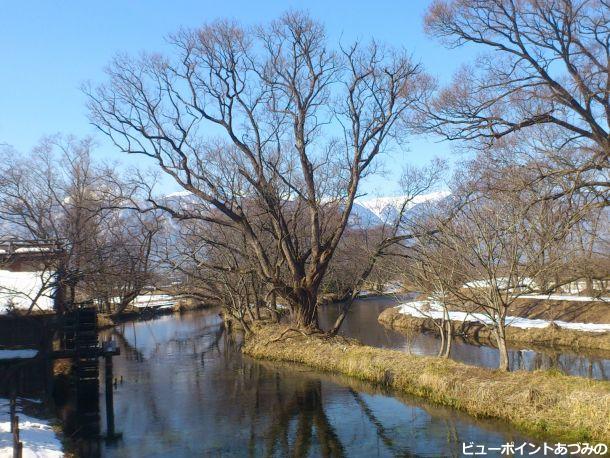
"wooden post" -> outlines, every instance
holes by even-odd
[[[16,415],[11,418],[11,427],[13,438],[13,458],[22,458],[22,453],[23,445],[20,440],[19,427],[19,417]]]
[[[13,393],[10,399],[10,422],[11,432],[13,432],[13,419],[15,418],[16,410],[16,401],[14,393]]]
[[[105,391],[106,411],[107,433],[107,437],[111,439],[115,437],[114,413],[113,400],[113,370],[112,355],[106,354],[105,357]]]

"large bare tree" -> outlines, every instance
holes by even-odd
[[[265,26],[247,28],[228,21],[219,21],[194,30],[183,30],[170,37],[171,55],[147,54],[139,58],[119,57],[108,67],[109,83],[87,91],[92,122],[124,152],[149,157],[194,199],[191,206],[177,205],[149,194],[149,203],[170,213],[176,220],[198,220],[239,233],[246,242],[247,254],[260,281],[289,306],[293,320],[300,326],[317,326],[318,292],[345,230],[360,185],[378,155],[388,153],[403,140],[410,110],[426,88],[426,79],[404,51],[389,49],[375,43],[330,47],[323,27],[303,13],[291,12]]]

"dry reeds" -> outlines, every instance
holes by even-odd
[[[369,347],[345,338],[326,338],[319,335],[306,335],[296,332],[287,332],[282,339],[276,340],[287,328],[279,325],[267,325],[256,328],[255,333],[247,339],[244,352],[252,357],[305,364],[320,370],[343,374],[390,387],[401,392],[423,397],[429,400],[464,411],[476,417],[496,418],[509,422],[525,432],[541,438],[554,438],[566,441],[610,441],[610,383],[563,375],[551,371],[521,372],[504,372],[471,366],[445,359],[409,355],[403,352]]]

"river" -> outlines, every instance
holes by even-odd
[[[376,320],[380,313],[385,309],[409,297],[399,299],[392,297],[370,297],[356,301],[342,327],[340,333],[357,339],[366,345],[394,349],[398,349],[420,355],[436,355],[440,344],[439,339],[431,334],[417,332],[407,335],[382,325]],[[571,352],[566,350],[557,350],[546,347],[528,346],[522,343],[519,347],[509,346],[509,358],[511,370],[557,369],[566,374],[605,380],[610,380],[610,351]],[[497,349],[486,345],[475,345],[456,338],[452,344],[451,358],[472,365],[495,368],[499,362],[499,353]],[[340,304],[329,304],[320,310],[320,326],[326,329],[334,322],[340,311]]]
[[[301,366],[253,360],[240,354],[240,337],[226,333],[216,310],[206,310],[186,314],[165,316],[154,320],[122,324],[101,334],[101,338],[117,340],[122,354],[114,358],[114,373],[117,383],[114,395],[116,430],[122,433],[122,439],[108,443],[100,440],[101,455],[112,457],[274,456],[462,456],[462,443],[484,444],[488,447],[498,447],[507,442],[537,442],[520,434],[502,422],[477,419],[453,410],[433,405],[420,399],[387,392],[375,386],[344,377],[321,373]],[[434,337],[422,336],[410,342],[402,335],[379,325],[376,318],[381,309],[393,304],[383,297],[358,300],[345,323],[344,334],[359,338],[368,344],[392,348],[410,348],[423,353],[433,351]],[[483,352],[484,365],[493,365],[492,349],[456,344],[455,355],[464,355],[473,348]],[[336,306],[325,306],[321,311],[320,324],[327,325],[337,313]],[[100,406],[104,405],[104,393],[100,390]],[[499,456],[498,452],[489,452],[488,456]],[[602,363],[603,370],[607,370],[607,360]]]

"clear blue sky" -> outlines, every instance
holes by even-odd
[[[421,24],[428,1],[405,1],[375,0],[339,1],[319,0],[303,2],[293,1],[212,1],[108,0],[91,2],[75,1],[21,1],[3,3],[0,18],[0,54],[2,61],[0,76],[0,143],[10,144],[21,151],[28,151],[42,136],[56,133],[73,134],[77,136],[93,135],[99,142],[98,156],[130,163],[89,125],[85,107],[85,98],[80,89],[84,81],[103,81],[103,68],[116,52],[165,51],[164,37],[182,26],[193,27],[220,17],[234,18],[246,24],[265,22],[276,17],[289,8],[303,9],[325,24],[331,39],[351,40],[356,38],[366,40],[371,38],[397,46],[404,46],[431,73],[446,82],[463,59],[469,59],[473,56],[462,50],[448,50],[424,35]],[[438,144],[429,139],[414,139],[406,151],[393,159],[388,168],[398,170],[404,161],[422,165],[435,155],[448,156],[448,144]],[[385,194],[396,194],[396,188],[386,183],[393,180],[373,179],[367,185],[367,192]]]

